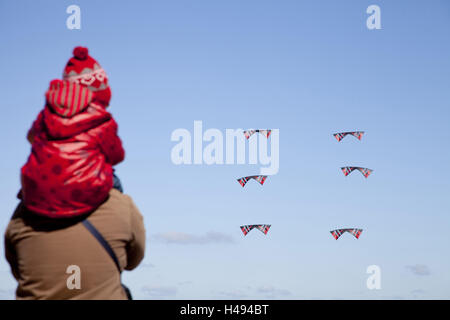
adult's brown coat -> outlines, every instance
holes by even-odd
[[[13,274],[18,282],[16,293],[16,299],[127,299],[124,291],[121,286],[119,273],[116,266],[111,258],[97,240],[80,222],[84,217],[72,219],[54,219],[42,217],[28,211],[23,204],[19,204],[5,232],[5,253]],[[108,200],[95,211],[88,216],[89,221],[95,226],[107,241],[114,251],[120,263],[122,269],[132,270],[143,260],[145,248],[145,230],[142,216],[130,197],[112,188]],[[80,289],[72,288],[74,283],[73,272],[78,266],[80,271]]]

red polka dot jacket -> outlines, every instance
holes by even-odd
[[[21,169],[21,177],[22,189],[20,193],[26,207],[37,214],[57,218],[78,216],[93,211],[106,200],[113,183],[113,171],[112,166],[124,160],[124,152],[121,141],[117,134],[118,127],[111,115],[101,106],[93,102],[93,93],[85,87],[78,84],[65,81],[52,81],[49,89],[46,94],[46,105],[31,128],[28,136],[32,144],[32,150],[27,162]]]

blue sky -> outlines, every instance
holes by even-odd
[[[221,299],[226,298],[265,299],[450,299],[450,258],[446,254],[450,240],[450,174],[448,170],[450,131],[450,4],[446,1],[323,1],[194,1],[38,1],[1,1],[0,6],[2,89],[0,128],[2,140],[0,199],[0,229],[4,230],[16,204],[20,170],[31,149],[24,136],[44,102],[44,93],[50,80],[60,76],[74,46],[85,45],[106,71],[113,93],[110,110],[119,124],[119,132],[126,149],[126,161],[116,167],[126,192],[131,195],[144,215],[148,234],[148,245],[143,265],[122,277],[138,299]],[[171,132],[179,127],[193,131],[194,120],[202,120],[204,129],[271,128],[280,130],[280,170],[262,186],[251,180],[243,189],[235,179],[259,171],[260,165],[174,165],[171,161]],[[15,285],[5,259],[0,259],[0,298],[13,298]],[[81,30],[66,29],[67,7],[73,3],[81,7]],[[373,3],[381,8],[381,30],[368,30],[366,8]],[[367,290],[367,266],[378,265],[381,269],[381,290]],[[358,227],[364,230],[358,241],[347,233],[336,242],[328,231],[341,227]],[[375,170],[367,180],[356,172],[345,178],[339,168],[348,165],[368,167]],[[267,237],[256,230],[244,237],[238,226],[255,223],[272,224]],[[348,136],[338,144],[331,133],[349,130],[365,130],[362,142]]]

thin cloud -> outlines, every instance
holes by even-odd
[[[228,235],[218,232],[209,232],[204,235],[196,235],[180,232],[174,232],[169,232],[161,233],[153,235],[153,239],[157,241],[162,242],[169,244],[198,244],[221,243],[235,243],[232,237]]]
[[[248,297],[248,294],[241,290],[236,290],[232,291],[222,291],[218,292],[218,295],[225,297],[229,299],[243,299]]]
[[[422,289],[414,289],[416,290],[412,290],[411,293],[411,294],[415,296],[420,295],[422,295],[426,293],[427,292]]]
[[[256,289],[256,292],[263,295],[268,298],[284,297],[292,295],[292,294],[289,290],[283,289],[279,289],[272,286],[261,286]]]
[[[421,264],[418,264],[414,265],[410,265],[405,267],[410,270],[412,273],[418,276],[426,276],[431,274],[431,272],[428,266]]]
[[[168,286],[144,286],[143,288],[142,286],[142,291],[148,296],[152,298],[162,299],[163,298],[169,298],[174,297],[177,293],[178,289],[176,287]]]
[[[285,298],[292,295],[292,294],[289,290],[281,289],[275,287],[270,285],[266,285],[264,286],[260,286],[256,288],[251,288],[253,287],[247,286],[242,289],[238,289],[227,291],[221,291],[217,293],[218,295],[228,299],[246,299],[250,298],[255,299],[257,296],[269,299],[274,299]]]
[[[382,297],[382,299],[387,300],[405,300],[407,299],[403,296],[399,295],[393,295],[391,296],[386,296]]]
[[[151,263],[141,263],[139,266],[143,268],[155,268],[155,265]]]

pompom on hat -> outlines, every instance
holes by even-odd
[[[108,83],[108,79],[105,72],[101,67],[98,62],[89,55],[88,48],[79,46],[73,49],[73,57],[69,59],[69,60],[65,67],[63,74],[63,79],[68,81],[77,83],[90,89],[94,94],[94,101],[99,103],[106,108],[109,104],[111,93]]]

